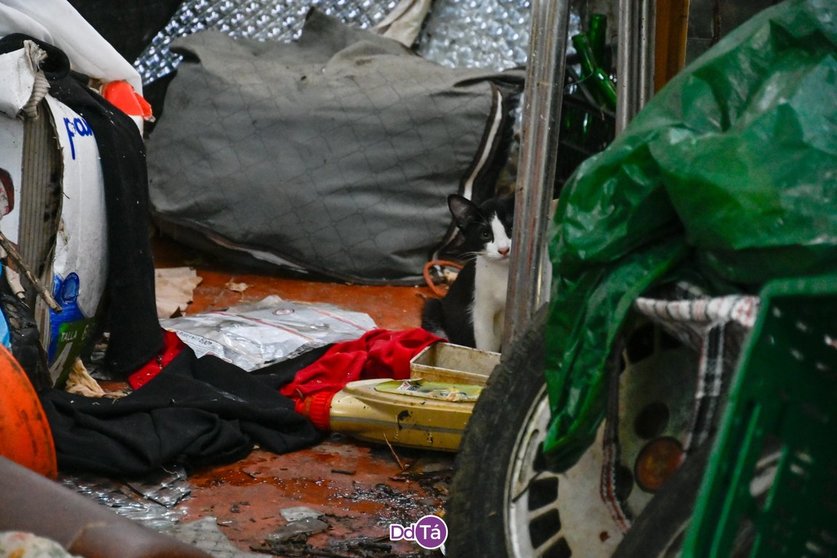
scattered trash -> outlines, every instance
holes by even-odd
[[[174,467],[170,470],[166,470],[157,475],[150,475],[143,482],[131,481],[127,482],[128,486],[143,497],[166,507],[171,508],[189,496],[191,492],[185,469],[181,467]]]
[[[88,397],[104,397],[106,393],[99,384],[89,373],[80,358],[76,358],[72,368],[69,373],[65,387],[65,391],[71,393]]]
[[[195,521],[176,525],[163,531],[181,541],[194,546],[210,554],[215,558],[259,558],[264,555],[241,551],[219,530],[216,517],[208,516]]]
[[[291,539],[298,540],[306,540],[309,536],[326,530],[330,525],[314,517],[304,517],[304,518],[289,522],[272,533],[267,537],[266,541],[271,542],[280,543]]]
[[[420,456],[410,467],[410,472],[404,475],[413,478],[443,477],[448,476],[453,472],[453,464],[450,457],[439,454],[429,454]]]
[[[354,481],[352,492],[342,497],[355,502],[374,502],[386,504],[386,509],[379,513],[378,521],[380,525],[385,526],[391,523],[408,524],[414,522],[424,515],[435,512],[435,506],[425,501],[418,493],[394,488],[386,483],[379,483],[372,486],[365,485]]]
[[[234,282],[233,280],[229,280],[225,285],[225,289],[226,288],[231,291],[241,293],[245,292],[249,287],[250,285],[244,282]]]
[[[119,515],[139,522],[147,527],[157,530],[169,529],[186,515],[186,510],[175,506],[192,492],[183,468],[174,468],[173,470],[161,472],[156,481],[149,475],[143,483],[134,483],[133,487],[119,481],[90,475],[77,476],[73,475],[60,475],[59,483],[89,498],[97,503],[110,508]]]
[[[393,456],[401,471],[404,471],[408,468],[404,464],[384,433],[383,438],[386,444]]]
[[[194,289],[203,281],[193,268],[186,267],[155,269],[155,284],[157,311],[158,317],[162,319],[170,318],[184,311],[192,300]]]
[[[94,483],[87,492],[101,501],[110,498],[108,505],[131,518],[155,524],[155,528],[169,521],[176,523],[181,515],[172,508],[190,493],[184,476],[179,471],[172,476],[171,484],[165,479],[156,484],[152,478],[147,482],[114,483],[113,487],[98,488]],[[218,529],[218,521],[210,516],[199,521],[174,527],[169,531],[176,536],[210,552],[215,556],[252,556],[239,552]],[[168,318],[186,310],[191,299],[193,289],[202,281],[192,269],[181,268],[185,275],[178,276],[174,269],[160,275],[174,282],[176,287],[183,287],[181,294],[170,298],[166,289],[158,284],[157,293],[165,295],[158,300],[158,311],[161,318]],[[335,557],[337,552],[354,556],[373,556],[394,555],[391,550],[392,546],[383,538],[376,539],[363,537],[341,542],[334,547]],[[64,361],[72,366],[72,373],[79,377],[72,380],[72,391],[87,396],[100,396],[105,394],[73,354]],[[285,517],[291,523],[318,523],[329,526],[317,516]],[[232,291],[243,292],[250,285],[230,281],[226,287]],[[89,136],[90,128],[83,122],[83,128],[75,127],[78,134],[76,141]],[[334,473],[355,475],[355,469],[333,469]],[[220,541],[213,547],[206,547],[209,540]],[[69,146],[78,149],[79,143],[73,144],[72,131]],[[59,350],[58,355],[68,355]],[[209,534],[218,534],[217,539]],[[189,533],[193,535],[191,539],[187,538]]]
[[[316,519],[321,517],[323,513],[309,507],[301,506],[296,507],[284,508],[279,512],[286,521],[291,522],[309,518],[313,518]]]
[[[258,302],[234,306],[225,311],[217,311],[160,321],[165,329],[175,332],[181,340],[192,348],[198,357],[211,354],[249,371],[290,358],[308,350],[336,342],[356,339],[377,325],[367,314],[344,310],[332,305],[303,303],[286,301],[277,296],[269,296]]]
[[[395,550],[388,537],[371,537],[362,536],[346,540],[332,541],[325,547],[318,547],[310,545],[302,541],[287,541],[283,543],[270,543],[266,541],[263,545],[252,547],[256,550],[287,558],[293,557],[350,558],[419,558],[440,556],[436,551],[423,550],[414,545],[415,550],[409,551]]]

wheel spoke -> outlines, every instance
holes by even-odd
[[[533,465],[536,452],[544,436],[542,432],[536,428],[528,432],[528,438],[520,444],[525,450],[519,453],[518,463],[516,463],[519,473],[515,479],[515,492],[518,492],[518,487],[522,486],[524,491],[528,487],[531,481],[531,475],[533,472]]]
[[[511,498],[512,503],[516,502],[525,494],[529,491],[535,482],[547,480],[551,478],[558,478],[559,474],[551,471],[541,471],[535,473],[525,482],[516,483],[514,487],[514,492]]]
[[[555,496],[551,498],[544,493],[533,495],[533,490],[544,490],[551,479],[558,479],[559,475],[555,472],[534,467],[546,433],[550,414],[545,388],[535,400],[525,431],[521,433],[511,466],[508,489],[509,536],[515,549],[515,557],[541,557],[557,544],[562,544],[561,526],[557,506],[557,484]],[[532,529],[536,524],[539,535],[534,535]],[[550,514],[555,514],[554,526]],[[533,511],[528,506],[538,506]]]
[[[535,549],[534,550],[534,556],[538,558],[542,557],[548,551],[563,537],[563,533],[559,530]]]
[[[556,508],[555,501],[549,503],[534,510],[528,510],[528,516],[530,523],[535,521],[550,512]]]

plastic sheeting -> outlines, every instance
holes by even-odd
[[[207,354],[212,354],[245,370],[249,371],[293,357],[309,350],[337,342],[357,339],[377,325],[366,313],[348,311],[331,305],[290,302],[272,294],[258,302],[231,307],[227,310],[197,314],[161,321],[162,327],[175,332],[183,342],[191,347],[199,358]]]
[[[550,245],[555,275],[547,337],[547,379],[553,416],[545,447],[561,468],[571,465],[592,442],[605,408],[605,363],[629,309],[638,295],[664,280],[684,273],[702,278],[715,294],[754,291],[771,279],[837,271],[837,123],[834,100],[837,96],[837,26],[832,3],[825,0],[789,0],[754,17],[694,62],[656,96],[607,150],[584,163],[569,181],[559,203]]]
[[[160,470],[159,474],[147,475],[143,482],[126,483],[116,480],[90,475],[62,475],[59,482],[63,485],[114,511],[118,515],[131,519],[155,530],[167,529],[178,523],[186,514],[186,509],[175,506],[190,495],[191,489],[183,466],[173,466],[166,470]]]

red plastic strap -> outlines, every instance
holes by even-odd
[[[174,332],[168,331],[164,331],[164,347],[160,352],[143,366],[129,376],[128,381],[129,385],[135,390],[140,388],[159,374],[183,349],[185,345]]]

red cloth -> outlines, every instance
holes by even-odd
[[[128,384],[135,390],[140,388],[152,379],[181,352],[185,345],[174,332],[169,331],[165,331],[163,340],[164,344],[160,352],[143,366],[128,376]]]
[[[348,382],[365,379],[384,378],[404,379],[410,376],[410,360],[428,345],[443,340],[421,328],[408,329],[410,330],[396,331],[377,329],[369,331],[357,340],[334,344],[315,362],[299,371],[292,382],[284,386],[280,391],[284,395],[294,399],[299,407],[307,397],[320,392],[335,393],[343,388]]]

